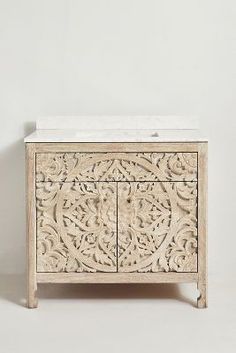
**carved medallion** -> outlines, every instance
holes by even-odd
[[[119,272],[158,272],[162,271],[197,272],[197,189],[195,181],[186,183],[182,182],[123,182],[118,184],[119,195],[118,202],[118,247],[119,257],[118,262]]]
[[[197,272],[197,185],[195,181],[197,177],[197,153],[47,153],[39,153],[37,157],[37,180],[36,187],[37,209],[37,272],[159,272],[164,271]]]
[[[108,183],[104,182],[96,183],[37,183],[37,271],[40,272],[94,272],[98,271],[107,272],[112,272],[116,271],[116,198],[115,191],[116,187],[115,183]]]

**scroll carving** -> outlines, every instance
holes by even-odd
[[[51,181],[55,182],[72,181],[197,181],[197,153],[38,153],[36,161],[36,177],[38,182]]]
[[[37,201],[37,272],[94,272],[98,271],[107,272],[112,272],[116,271],[116,200],[115,191],[116,187],[115,183],[65,183],[63,184],[46,182],[48,183],[37,183],[36,193]]]
[[[159,271],[193,272],[197,272],[197,188],[195,182],[144,182],[134,183],[123,182],[118,185],[119,190],[118,207],[119,220],[118,231],[118,249],[119,255],[118,264],[120,272],[161,272]]]
[[[36,162],[37,178],[36,188],[37,208],[37,272],[164,272],[172,271],[181,272],[197,272],[197,194],[197,153],[38,153]]]

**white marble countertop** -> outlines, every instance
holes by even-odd
[[[55,142],[116,142],[194,142],[207,141],[198,128],[198,120],[195,118],[171,116],[88,116],[68,117],[46,117],[38,119],[36,123],[36,130],[24,139],[26,143]],[[150,125],[151,129],[148,128]]]
[[[207,141],[207,139],[201,136],[200,132],[197,130],[127,130],[73,130],[68,129],[64,130],[37,130],[28,136],[23,140],[27,143],[48,142],[118,142],[194,142]]]

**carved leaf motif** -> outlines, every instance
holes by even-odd
[[[37,271],[40,272],[91,272],[100,271],[111,272],[116,271],[116,202],[115,187],[114,183],[37,183]]]
[[[197,186],[196,182],[134,182],[130,183],[124,182],[119,184],[118,189],[119,193],[118,202],[119,228],[118,238],[119,260],[118,258],[119,271],[124,272],[158,272],[162,271],[193,272],[197,272]]]
[[[47,181],[61,182],[62,181],[148,181],[152,180],[161,181],[195,181],[197,177],[197,153],[130,153],[125,153],[38,153],[36,160],[36,177],[38,182]]]
[[[113,272],[117,270],[116,257],[118,252],[118,270],[125,272],[137,271],[142,272],[174,271],[183,272],[195,272],[197,267],[197,185],[195,181],[197,177],[197,153],[156,153],[39,153],[36,160],[37,178],[36,196],[37,200],[37,268],[38,272],[94,272],[98,271]],[[116,248],[117,236],[117,219],[119,219],[118,230],[118,249]]]

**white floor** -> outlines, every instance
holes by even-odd
[[[138,353],[160,352],[203,353],[236,353],[236,282],[227,281],[220,283],[211,281],[209,288],[209,309],[196,309],[195,304],[197,292],[194,284],[182,285],[91,285],[41,285],[39,289],[39,309],[28,309],[24,307],[25,277],[18,275],[0,275],[0,353],[70,352],[93,353],[119,352]]]

